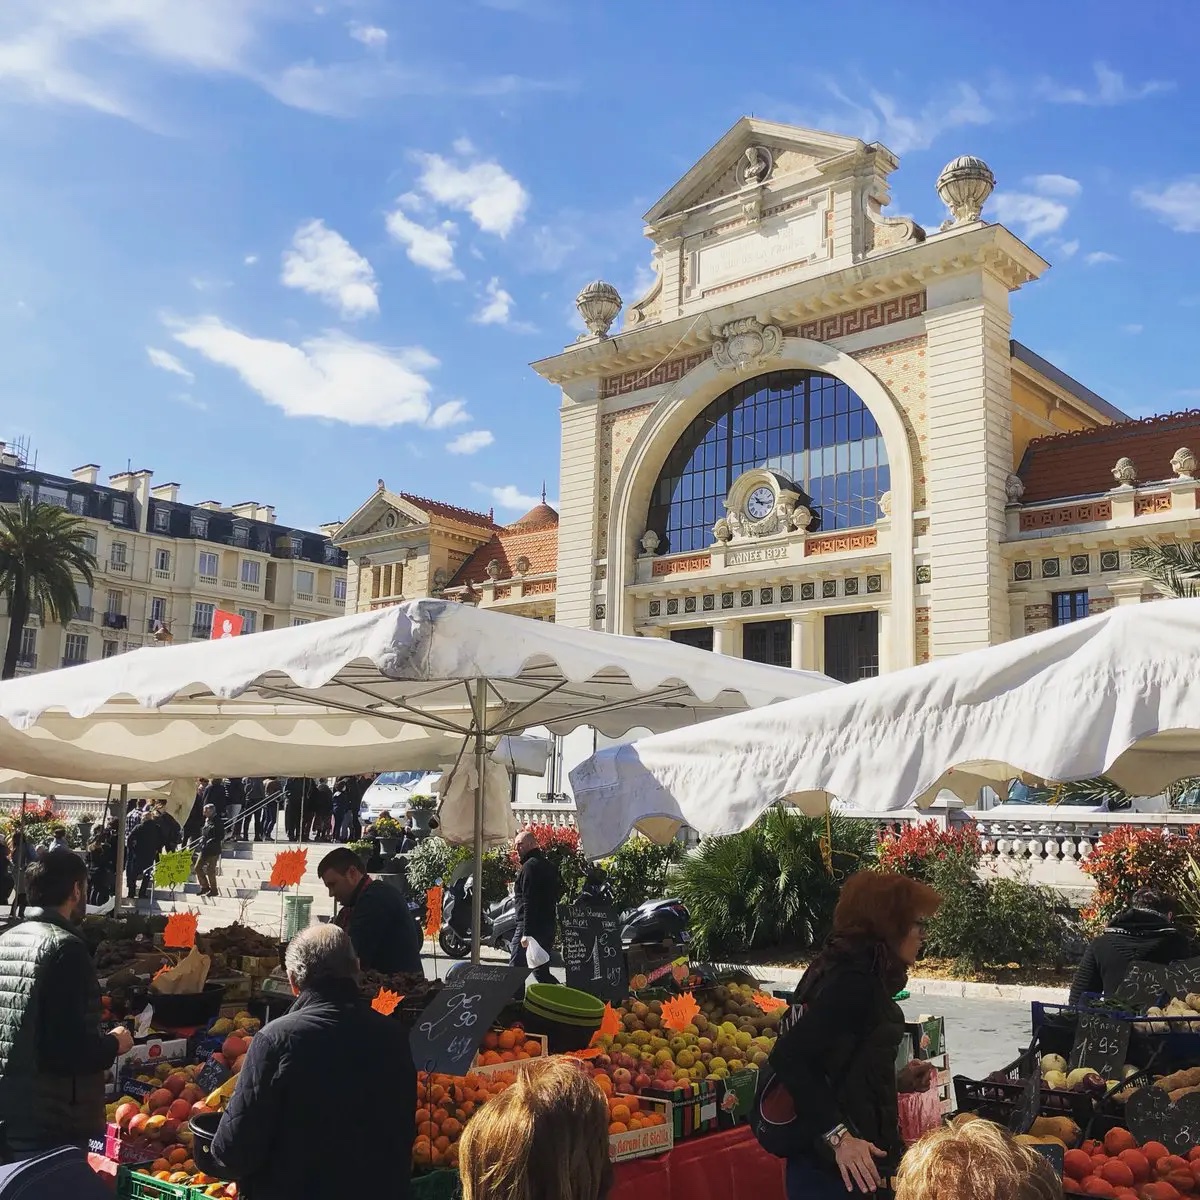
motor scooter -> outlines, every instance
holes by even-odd
[[[443,892],[442,925],[438,939],[442,952],[453,958],[465,958],[471,953],[474,876],[466,875],[448,884]],[[515,898],[510,895],[501,901],[483,908],[482,918],[481,944],[510,954],[517,925]]]

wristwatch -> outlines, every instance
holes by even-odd
[[[850,1134],[845,1124],[840,1123],[823,1135],[822,1140],[828,1145],[830,1149],[836,1151],[844,1139]]]

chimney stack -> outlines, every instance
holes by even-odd
[[[87,464],[77,467],[72,471],[72,475],[75,480],[83,484],[94,485],[98,483],[100,468],[98,464]]]

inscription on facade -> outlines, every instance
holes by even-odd
[[[756,231],[730,238],[716,245],[700,249],[694,256],[696,289],[704,291],[730,282],[751,278],[769,270],[803,262],[817,256],[825,247],[825,221],[826,203],[822,203],[809,212],[783,221],[762,224]]]
[[[764,547],[735,551],[727,553],[725,561],[727,566],[736,566],[767,561],[781,560],[787,558],[787,546],[776,546],[774,547]]]

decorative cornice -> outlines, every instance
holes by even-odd
[[[805,557],[835,553],[839,553],[876,548],[878,541],[878,531],[874,528],[844,533],[833,533],[805,539]]]
[[[711,567],[711,553],[703,553],[656,559],[652,565],[652,576],[657,577],[707,570]]]
[[[1112,520],[1112,503],[1108,499],[1021,512],[1019,519],[1019,530],[1023,532],[1059,526],[1085,524]]]

